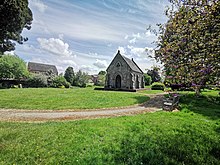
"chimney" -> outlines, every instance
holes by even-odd
[[[117,54],[120,54],[120,50],[119,49]]]

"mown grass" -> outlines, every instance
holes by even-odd
[[[26,88],[22,89],[8,89],[0,90],[0,108],[27,109],[34,109],[45,110],[49,109],[53,110],[78,109],[89,109],[104,108],[117,107],[128,106],[142,103],[148,100],[149,97],[142,95],[144,94],[125,92],[101,91],[93,90],[93,88],[82,88],[66,89],[44,88]]]
[[[155,94],[164,93],[164,91],[160,90],[153,90],[150,89],[146,90],[142,90],[138,91],[138,93],[147,94]]]
[[[207,99],[214,97],[219,98],[212,92],[210,93],[205,93],[203,97],[196,98],[191,94],[183,96],[180,101],[181,112],[159,112],[127,117],[123,117],[103,119],[63,122],[31,123],[14,123],[0,122],[0,164],[86,164],[156,164],[171,164],[175,165],[190,164],[194,165],[209,164],[220,164],[220,104],[214,100]]]

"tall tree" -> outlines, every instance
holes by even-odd
[[[89,77],[87,73],[83,72],[80,70],[76,73],[76,78],[75,76],[76,80],[76,86],[82,87],[86,87],[86,83],[88,83],[88,81]]]
[[[68,67],[65,71],[64,77],[67,81],[68,82],[72,85],[75,85],[75,74],[73,68],[74,67]]]
[[[152,66],[154,67],[152,69],[147,71],[147,76],[148,74],[151,78],[151,83],[158,82],[162,81],[161,80],[161,77],[159,73],[160,68],[156,66]]]
[[[219,38],[220,30],[220,1],[216,0],[211,0],[207,1],[203,0],[186,0],[182,1],[176,0],[170,0],[173,7],[167,10],[166,13],[169,19],[165,25],[160,25],[160,32],[158,44],[158,49],[155,55],[156,59],[160,60],[164,64],[166,75],[166,80],[168,80],[172,83],[179,83],[190,84],[195,86],[195,90],[198,96],[200,91],[201,86],[205,85],[207,81],[214,80],[219,81],[220,73],[220,42]]]
[[[23,29],[25,28],[29,30],[31,27],[32,17],[32,13],[29,7],[28,6],[28,0],[1,0],[0,3],[0,52],[0,56],[1,54],[2,56],[5,51],[10,51],[15,49],[15,43],[12,41],[15,41],[20,44],[21,44],[25,41],[27,41],[27,38],[22,37],[21,34]]]
[[[17,56],[11,55],[4,55],[4,56],[0,58],[0,79],[17,79],[24,78],[28,76],[28,73],[26,65],[24,61]]]

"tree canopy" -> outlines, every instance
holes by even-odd
[[[4,55],[4,56],[0,58],[0,79],[19,79],[24,78],[28,76],[28,73],[26,65],[24,61],[17,56],[11,55]]]
[[[88,81],[89,77],[87,73],[83,72],[80,70],[76,73],[75,80],[76,80],[75,84],[76,82],[76,86],[82,87],[86,87],[86,83],[88,83]]]
[[[23,29],[25,28],[29,30],[31,27],[32,17],[32,13],[29,7],[28,6],[28,0],[1,0],[0,3],[0,52],[0,56],[1,54],[2,56],[5,51],[10,51],[15,49],[15,43],[12,41],[15,41],[20,44],[21,44],[25,41],[27,41],[27,38],[22,37],[21,34]]]
[[[75,85],[75,74],[73,68],[74,67],[68,67],[65,71],[64,77],[68,83],[69,82],[71,85]]]
[[[160,68],[156,66],[153,66],[152,69],[147,71],[147,76],[148,74],[151,78],[151,83],[158,82],[162,81],[161,80],[161,75],[160,77],[159,72]]]
[[[160,32],[158,44],[158,49],[155,53],[156,59],[161,61],[164,65],[166,74],[166,80],[172,83],[182,83],[194,85],[199,88],[203,85],[205,85],[208,81],[217,82],[219,81],[220,73],[220,37],[219,39],[220,31],[220,1],[216,0],[211,0],[207,1],[201,0],[186,0],[182,1],[176,0],[170,0],[172,7],[165,12],[169,19],[165,25],[160,25]]]

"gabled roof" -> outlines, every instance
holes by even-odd
[[[120,54],[120,53],[119,49],[118,52],[115,57],[112,61],[109,66],[112,64],[112,63],[115,59],[117,55],[121,56],[124,61],[125,61],[132,71],[134,71],[139,73],[143,73],[143,72],[139,67],[134,61],[132,58],[132,60]],[[108,70],[109,67],[106,69]]]
[[[46,72],[51,71],[49,70],[53,71],[54,74],[58,75],[58,73],[57,69],[55,65],[44,64],[40,63],[29,62],[28,65],[28,69],[31,73],[31,71]]]
[[[121,55],[126,62],[129,66],[131,69],[132,70],[136,72],[143,73],[143,72],[134,61],[132,58],[132,60],[122,55]]]

